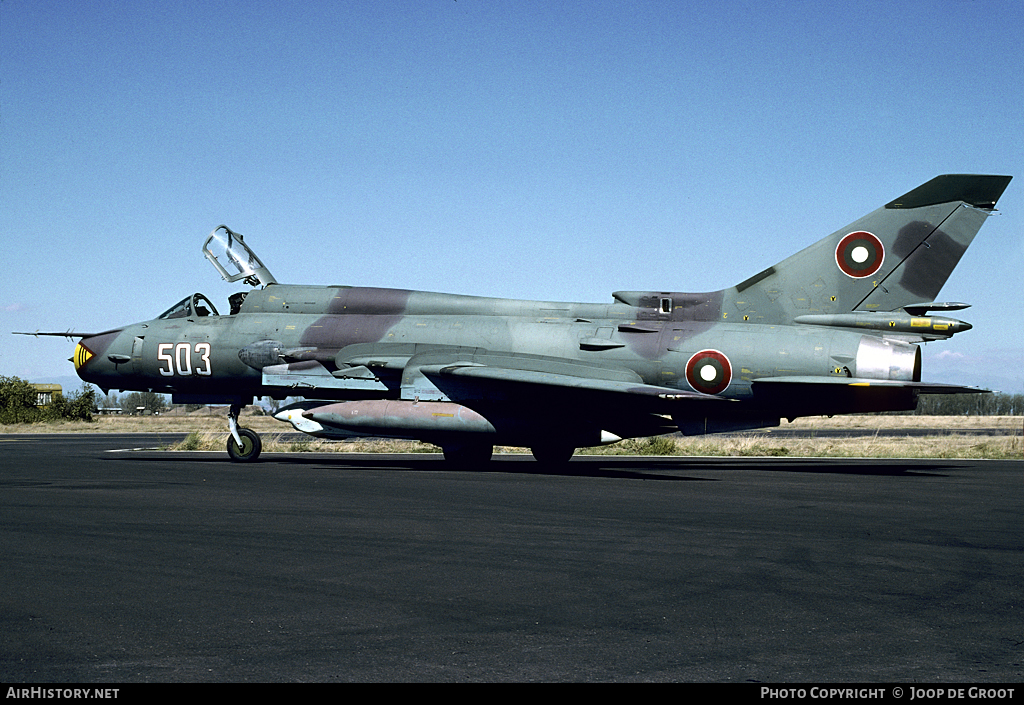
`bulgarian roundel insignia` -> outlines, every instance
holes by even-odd
[[[732,371],[731,364],[724,354],[716,350],[709,349],[695,353],[688,361],[685,372],[687,381],[695,391],[707,394],[717,394],[725,390],[731,381]]]
[[[836,250],[836,263],[844,273],[853,278],[861,278],[873,275],[881,268],[884,258],[884,248],[881,242],[874,234],[864,231],[850,232],[840,240]]]

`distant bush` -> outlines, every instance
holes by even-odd
[[[176,446],[176,450],[184,451],[199,450],[203,442],[202,435],[198,432],[192,431],[183,441]]]
[[[85,384],[79,392],[72,393],[67,398],[58,393],[53,395],[49,405],[42,407],[35,406],[39,392],[28,382],[16,377],[0,377],[0,424],[29,423],[51,421],[76,420],[91,421],[95,405],[95,391]]]
[[[50,405],[43,409],[45,420],[73,420],[92,421],[92,414],[95,409],[95,393],[92,388],[84,386],[80,391],[71,393],[67,398],[60,394],[55,395]]]
[[[26,423],[41,420],[41,410],[35,406],[38,393],[28,382],[15,377],[0,377],[0,424]]]

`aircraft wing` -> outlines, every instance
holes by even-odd
[[[519,418],[523,425],[555,431],[584,427],[603,430],[624,437],[665,433],[677,430],[672,418],[678,415],[705,414],[704,409],[732,406],[728,400],[695,392],[648,384],[634,371],[613,365],[581,362],[551,357],[476,350],[425,352],[410,359],[403,374],[402,395],[404,399],[449,401],[465,406],[492,420]]]
[[[677,431],[676,417],[709,416],[710,410],[734,405],[729,399],[646,383],[636,371],[613,364],[467,347],[411,346],[400,344],[361,344],[339,351],[336,358],[339,370],[311,377],[304,367],[305,382],[315,387],[350,389],[357,383],[372,382],[399,392],[399,399],[328,403],[290,413],[286,419],[300,430],[322,436],[338,429],[366,434],[427,439],[431,442],[452,442],[452,433],[480,433],[485,430],[516,445],[545,438],[579,447]],[[279,374],[286,365],[274,366],[273,373],[283,378],[295,376]]]
[[[402,397],[407,399],[446,400],[467,404],[477,401],[488,402],[520,402],[526,400],[534,404],[539,398],[548,404],[577,406],[583,403],[639,406],[658,412],[666,405],[686,400],[720,402],[719,398],[693,392],[646,384],[637,372],[617,365],[583,362],[548,356],[489,351],[480,349],[426,350],[411,357],[404,366],[402,380]]]
[[[499,419],[509,414],[524,421],[525,425],[548,430],[559,437],[587,428],[599,430],[601,438],[617,438],[662,434],[678,430],[676,419],[694,416],[716,415],[710,409],[722,410],[733,403],[715,396],[643,383],[638,379],[613,379],[596,376],[580,376],[586,366],[570,365],[558,371],[522,368],[536,362],[520,360],[518,368],[497,364],[463,363],[422,366],[419,371],[450,399],[491,419]],[[596,443],[597,434],[592,441],[579,441],[584,445]]]
[[[579,401],[586,399],[608,403],[649,406],[653,412],[661,410],[668,412],[676,409],[668,407],[683,402],[722,402],[726,400],[711,395],[646,384],[640,382],[577,376],[533,370],[470,364],[421,367],[422,373],[440,386],[449,387],[446,380],[454,380],[459,388],[455,393],[458,401],[474,399],[493,399],[496,394],[509,397],[559,396],[568,401]]]

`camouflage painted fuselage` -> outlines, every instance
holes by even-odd
[[[824,376],[908,380],[919,379],[919,354],[916,346],[838,328],[723,321],[719,294],[702,297],[699,305],[674,305],[697,300],[692,294],[659,293],[650,297],[653,306],[518,301],[386,289],[274,285],[250,292],[238,314],[149,321],[83,341],[93,356],[83,377],[105,388],[143,388],[179,396],[198,395],[220,401],[243,401],[255,396],[306,396],[317,399],[403,399],[413,401],[456,401],[494,416],[528,414],[535,426],[548,431],[571,423],[592,427],[583,436],[596,438],[602,429],[623,438],[673,430],[658,413],[679,416],[683,397],[660,399],[655,395],[580,403],[587,390],[579,390],[564,403],[526,379],[533,393],[515,394],[516,379],[476,389],[455,384],[455,391],[416,371],[423,366],[484,365],[500,355],[502,368],[566,378],[599,379],[640,389],[642,385],[748,403],[719,411],[702,409],[692,417],[700,431],[709,418],[715,430],[776,424],[781,417],[866,409],[864,401],[828,399],[823,406],[797,394],[781,406],[775,393],[767,406],[758,402],[751,383],[773,377]],[[900,408],[916,403],[916,395],[904,392],[897,401]],[[622,412],[643,401],[640,417]],[[596,417],[590,425],[582,422],[592,411]]]
[[[105,388],[142,389],[171,393],[178,399],[249,404],[254,396],[297,397],[326,401],[301,415],[325,427],[449,443],[461,433],[485,435],[496,443],[536,446],[556,433],[574,447],[677,430],[692,433],[776,425],[781,417],[915,408],[918,393],[961,391],[959,387],[921,384],[920,342],[945,338],[971,327],[959,320],[926,314],[963,307],[932,301],[1009,182],[1009,177],[949,176],[935,179],[732,288],[702,294],[674,292],[616,292],[610,304],[523,301],[390,289],[270,284],[249,292],[235,314],[217,316],[193,297],[161,318],[82,339],[74,357],[81,378]],[[327,404],[331,401],[362,400],[362,405]]]

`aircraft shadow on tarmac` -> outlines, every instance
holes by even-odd
[[[528,456],[496,456],[490,463],[454,468],[437,455],[420,455],[398,454],[391,455],[307,454],[267,454],[256,464],[232,467],[255,470],[264,464],[318,466],[342,469],[390,470],[424,472],[496,473],[551,476],[633,479],[664,481],[719,481],[720,478],[701,477],[693,475],[702,471],[747,471],[906,477],[945,477],[955,466],[946,461],[895,459],[877,460],[830,458],[747,458],[578,456],[565,465],[551,465],[538,463]],[[167,453],[140,457],[129,453],[136,459],[169,460]],[[209,460],[209,455],[181,453],[180,458]]]

